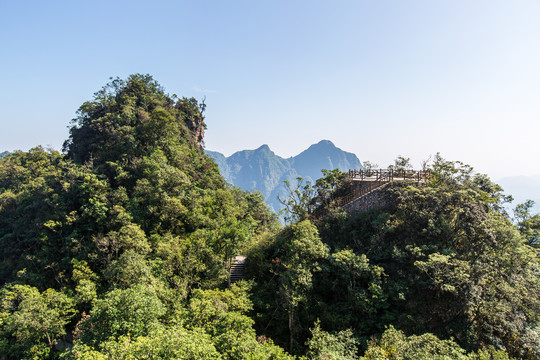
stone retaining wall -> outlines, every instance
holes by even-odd
[[[384,185],[358,198],[343,206],[342,209],[348,212],[359,211],[363,212],[364,211],[379,209],[386,207],[387,203],[385,196],[383,194],[384,188],[388,185]]]

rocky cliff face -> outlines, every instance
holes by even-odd
[[[311,146],[297,156],[286,159],[276,155],[266,144],[254,150],[244,150],[227,157],[217,152],[205,151],[218,165],[221,173],[228,182],[246,191],[260,191],[265,197],[266,201],[274,211],[279,211],[282,207],[276,197],[286,198],[288,194],[284,181],[288,181],[294,184],[297,177],[301,177],[306,181],[313,183],[322,176],[321,169],[333,170],[337,168],[343,171],[350,169],[361,169],[360,161],[355,154],[346,152],[336,147],[331,141],[325,140]]]
[[[206,125],[204,122],[204,116],[197,116],[199,117],[194,117],[186,119],[185,123],[188,128],[191,132],[195,143],[198,147],[202,149],[202,145],[204,138],[205,131]]]

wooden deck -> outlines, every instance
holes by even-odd
[[[338,206],[343,206],[360,197],[390,182],[397,181],[413,181],[419,184],[429,181],[430,177],[430,171],[406,170],[382,169],[363,170],[349,170],[349,177],[352,181],[350,193],[343,197],[337,199]]]
[[[361,170],[349,170],[349,178],[354,181],[383,181],[385,182],[396,181],[413,180],[419,182],[424,182],[430,179],[430,171],[404,170],[382,169],[368,170]]]

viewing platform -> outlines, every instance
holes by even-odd
[[[421,170],[405,170],[383,169],[363,169],[361,170],[349,170],[349,178],[354,181],[368,181],[383,182],[398,181],[411,180],[419,182],[424,182],[430,179],[430,172]]]
[[[344,206],[364,196],[378,188],[388,183],[395,181],[413,181],[419,184],[425,183],[429,181],[431,174],[429,171],[420,170],[384,169],[363,169],[361,170],[349,170],[348,175],[351,180],[351,191],[345,196],[338,199],[338,206]]]

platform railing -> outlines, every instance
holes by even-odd
[[[429,181],[431,174],[429,171],[419,170],[393,169],[362,169],[360,170],[349,170],[349,177],[352,181],[351,188],[351,192],[337,200],[338,206],[342,206],[366,194],[387,183],[394,181],[406,181],[404,180],[414,181],[419,184]],[[358,186],[359,181],[362,185]]]
[[[423,182],[429,180],[430,176],[430,172],[422,170],[389,169],[362,169],[360,170],[349,170],[349,177],[351,180],[362,181],[380,181],[411,180],[415,180],[419,182]]]

